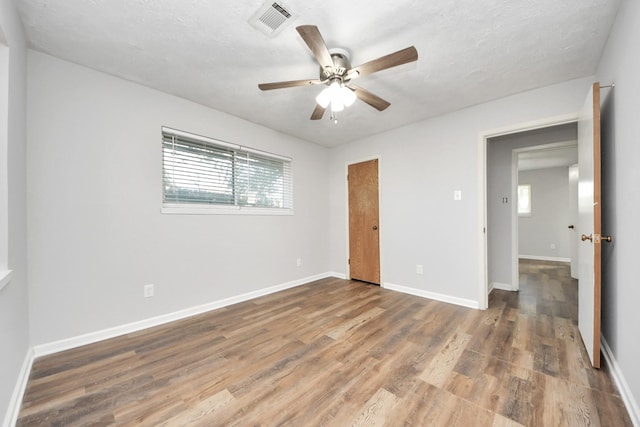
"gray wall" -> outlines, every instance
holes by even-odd
[[[169,95],[30,50],[29,57],[28,120],[29,288],[32,343],[37,345],[136,322],[328,272],[328,218],[327,149]],[[293,157],[295,215],[279,216],[251,215],[205,215],[161,214],[161,129],[163,125],[287,156]],[[155,297],[143,299],[143,284],[155,283]],[[296,258],[302,258],[302,267],[296,267]]]
[[[640,400],[640,367],[638,360],[640,353],[640,341],[637,328],[640,323],[640,311],[638,307],[640,300],[640,268],[638,244],[640,240],[640,229],[638,222],[640,207],[640,129],[638,118],[640,91],[640,57],[637,50],[640,45],[640,3],[636,1],[623,1],[612,33],[609,38],[597,75],[602,85],[616,83],[615,89],[601,89],[602,103],[602,180],[603,234],[613,236],[615,242],[611,245],[603,244],[602,321],[602,335],[610,347],[637,405]],[[640,417],[637,406],[635,415]]]
[[[519,184],[531,184],[532,212],[531,216],[519,216],[518,221],[518,256],[531,256],[568,261],[570,255],[569,250],[569,241],[570,235],[568,227],[570,222],[569,201],[569,189],[568,166],[525,171],[520,171],[518,175]]]
[[[482,258],[484,214],[483,209],[483,170],[484,154],[479,136],[484,131],[577,112],[593,78],[586,78],[551,86],[490,102],[387,132],[332,149],[330,153],[331,217],[331,271],[347,272],[347,251],[346,164],[380,155],[380,215],[381,273],[383,284],[403,286],[423,295],[427,292],[478,302],[487,297],[484,288],[484,267]],[[453,201],[454,190],[462,190],[462,201]],[[416,274],[416,264],[424,265],[425,275]],[[481,287],[485,294],[480,296]]]
[[[4,34],[9,50],[8,133],[6,152],[1,152],[0,156],[6,156],[7,162],[8,241],[7,249],[9,269],[13,270],[12,280],[0,293],[0,421],[7,415],[7,410],[22,365],[29,347],[29,325],[27,301],[26,206],[26,115],[25,111],[26,95],[26,44],[23,31],[14,6],[10,0],[0,0],[0,26]]]
[[[489,141],[487,151],[487,207],[488,271],[489,283],[498,283],[515,288],[516,284],[512,283],[514,275],[514,266],[512,243],[512,189],[514,184],[512,177],[512,153],[514,149],[561,142],[577,140],[577,127],[575,123],[567,124],[492,138]],[[503,197],[508,197],[508,203],[502,203]]]

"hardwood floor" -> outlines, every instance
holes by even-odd
[[[492,291],[488,311],[473,310],[390,291],[376,286],[336,279],[326,279],[154,328],[37,359],[32,369],[17,426],[98,426],[103,425],[200,426],[348,426],[631,426],[631,421],[606,369],[591,369],[577,331],[577,286],[564,264],[544,262],[521,263],[521,292]]]

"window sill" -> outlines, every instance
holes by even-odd
[[[12,274],[12,270],[6,270],[4,271],[0,271],[0,291],[7,285],[10,283]]]
[[[195,206],[173,205],[166,205],[161,208],[161,214],[205,215],[257,215],[274,216],[293,215],[294,213],[293,209],[280,209],[258,208],[245,207],[225,206]]]

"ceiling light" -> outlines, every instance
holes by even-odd
[[[324,89],[316,98],[316,102],[322,107],[326,109],[330,106],[332,112],[336,112],[344,110],[344,108],[352,105],[355,101],[357,97],[354,91],[346,86],[336,78],[329,86]]]
[[[355,101],[357,97],[354,91],[348,87],[344,85],[341,89],[341,93],[344,105],[347,107],[351,106]]]

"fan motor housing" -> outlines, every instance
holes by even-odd
[[[342,78],[347,70],[351,69],[350,59],[350,55],[348,51],[344,49],[338,48],[329,49],[329,52],[333,61],[334,66],[332,70],[328,69],[324,69],[320,66],[320,80],[332,79],[338,77]]]

